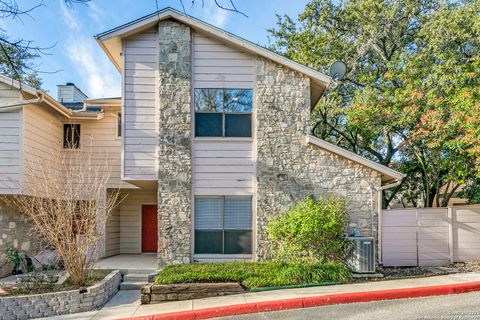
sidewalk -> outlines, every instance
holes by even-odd
[[[127,318],[181,312],[184,316],[193,310],[203,314],[202,318],[208,318],[207,314],[215,315],[221,307],[229,306],[231,310],[237,310],[235,314],[244,313],[250,313],[263,310],[275,310],[319,305],[335,303],[355,302],[367,300],[379,300],[434,295],[475,290],[480,290],[480,272],[462,273],[439,276],[397,280],[391,280],[362,283],[315,287],[277,290],[211,298],[147,305],[141,305],[139,299],[139,293],[135,291],[120,291],[105,307],[98,311],[55,317],[50,319],[112,319]],[[475,283],[474,289],[470,286],[461,286],[468,283]],[[432,287],[427,290],[423,287]]]

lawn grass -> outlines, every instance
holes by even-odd
[[[159,284],[221,282],[237,282],[249,289],[268,287],[313,284],[319,284],[327,282],[348,282],[351,278],[351,272],[344,264],[338,263],[312,264],[290,264],[271,261],[265,262],[233,262],[211,263],[201,263],[170,265],[164,268],[157,277],[155,283]]]

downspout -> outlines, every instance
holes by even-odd
[[[376,189],[377,193],[377,208],[378,216],[377,220],[378,240],[378,263],[382,265],[382,201],[383,201],[382,197],[383,191],[397,186],[401,184],[402,180],[402,179],[398,180],[397,178],[396,181],[393,183],[382,186],[380,188]],[[372,228],[373,230],[373,226],[372,224]],[[372,221],[373,223],[373,218]]]

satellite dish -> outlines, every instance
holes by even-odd
[[[330,75],[334,81],[338,81],[342,79],[345,75],[347,70],[347,67],[345,63],[341,61],[335,61],[330,67],[329,71]]]

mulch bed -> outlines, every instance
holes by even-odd
[[[24,284],[20,283],[13,285],[3,286],[0,282],[0,297],[5,296],[14,296],[21,295],[38,294],[71,290],[82,289],[89,286],[93,285],[98,282],[104,279],[112,270],[92,270],[90,274],[87,279],[84,287],[80,287],[72,282],[69,278],[62,285],[48,284],[44,284],[40,283],[36,284]]]
[[[354,279],[353,282],[365,282],[389,280],[422,277],[434,276],[465,272],[480,272],[480,260],[475,262],[463,262],[455,263],[445,267],[387,267],[379,266],[377,269],[377,273],[382,274],[384,277],[360,278]]]

